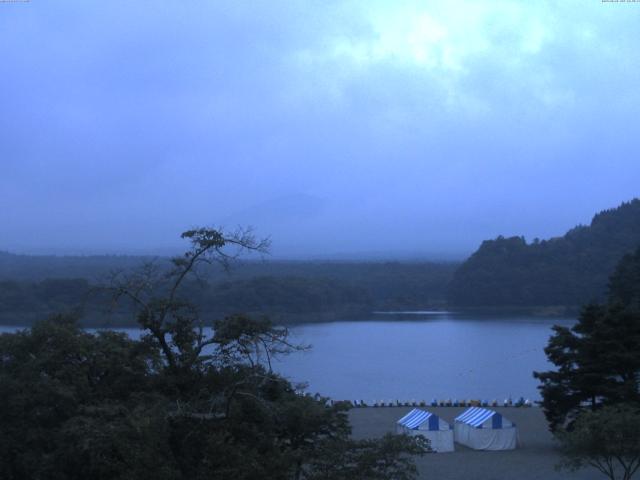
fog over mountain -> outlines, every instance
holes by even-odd
[[[28,253],[168,253],[181,250],[179,232],[194,225],[253,225],[258,233],[272,236],[275,257],[316,258],[463,258],[485,238],[516,235],[545,238],[560,235],[578,223],[589,224],[593,213],[638,196],[640,77],[640,5],[594,2],[428,1],[194,2],[50,2],[0,3],[0,250]]]

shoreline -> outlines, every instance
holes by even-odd
[[[435,309],[413,310],[379,310],[367,311],[357,308],[334,311],[298,313],[284,312],[240,312],[254,318],[269,317],[274,325],[288,326],[309,325],[321,323],[361,322],[428,321],[446,318],[450,320],[465,320],[471,317],[478,321],[508,319],[514,322],[524,319],[540,319],[575,320],[579,314],[578,307],[463,307],[457,308],[453,307],[441,310]],[[71,309],[65,309],[58,311],[18,312],[0,312],[0,327],[29,327],[38,321],[43,320],[60,313],[64,314],[79,315],[79,323],[84,328],[135,328],[139,326],[135,320],[135,314],[131,312],[118,312],[108,313],[100,311],[86,311]],[[210,311],[201,315],[212,320],[230,315],[230,312]]]
[[[360,409],[367,408],[417,408],[421,409],[442,408],[461,408],[480,407],[489,409],[504,408],[512,409],[515,408],[539,408],[537,401],[532,401],[520,396],[514,402],[513,398],[506,399],[502,402],[498,402],[494,400],[490,402],[481,401],[474,398],[460,401],[449,398],[446,400],[439,400],[435,402],[415,401],[379,401],[369,404],[360,400],[340,400],[330,399],[332,404],[345,402],[350,404],[352,408]]]

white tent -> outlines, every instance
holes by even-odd
[[[474,449],[479,450],[506,450],[515,449],[517,445],[517,432],[516,425],[495,411],[478,407],[473,407],[468,409],[459,416],[455,418],[454,431],[455,441]]]
[[[450,425],[433,413],[419,409],[413,409],[406,415],[397,421],[397,433],[416,436],[421,435],[428,439],[432,450],[436,452],[454,452],[453,431]]]

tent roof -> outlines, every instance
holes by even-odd
[[[428,421],[430,417],[435,416],[433,413],[419,409],[413,409],[406,415],[397,421],[397,423],[406,427],[410,429],[414,429],[418,427]]]
[[[477,427],[481,426],[484,422],[492,417],[498,413],[495,411],[478,407],[471,407],[455,418],[455,422],[461,422],[472,426]]]

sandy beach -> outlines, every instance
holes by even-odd
[[[475,451],[455,443],[456,451],[452,453],[430,454],[417,459],[421,479],[474,480],[567,480],[575,479],[586,480],[600,480],[604,477],[594,469],[588,469],[578,472],[557,471],[554,467],[559,460],[559,456],[541,409],[534,408],[493,408],[517,424],[519,431],[519,448],[512,451],[497,452],[491,451]],[[374,438],[395,431],[395,422],[413,407],[388,407],[376,408],[353,408],[349,413],[355,438]],[[450,423],[465,409],[456,407],[425,407]]]

